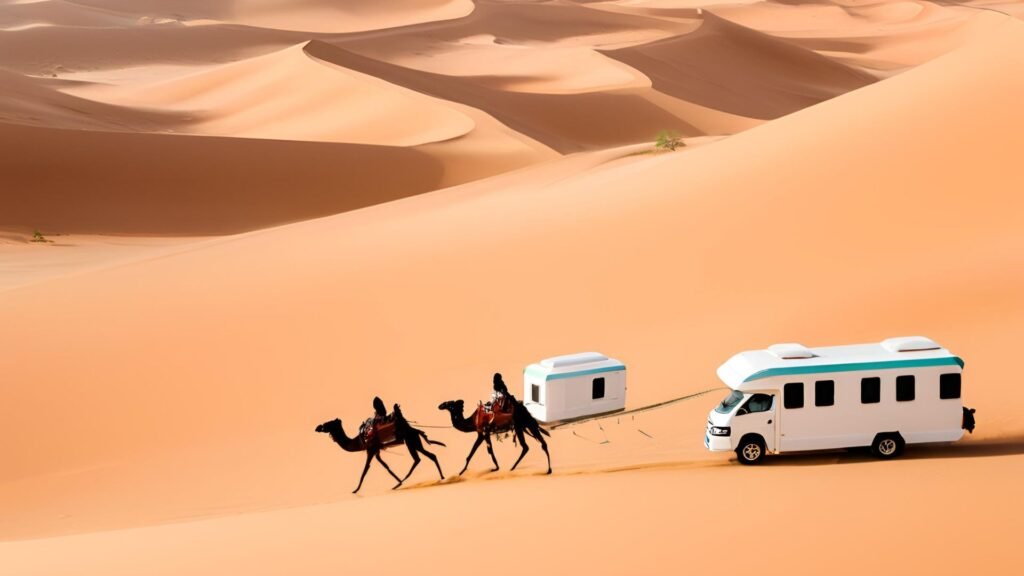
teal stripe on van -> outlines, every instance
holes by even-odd
[[[956,365],[963,369],[964,361],[958,357],[935,358],[899,360],[823,365],[798,366],[771,368],[759,371],[746,378],[744,382],[752,381],[776,376],[791,375],[800,375],[855,371],[886,370],[904,368]]]
[[[623,371],[626,369],[624,365],[613,366],[566,373],[550,374],[546,376],[546,380],[550,381],[551,380],[563,379],[600,373]],[[542,372],[535,370],[533,371],[527,370],[526,373],[532,375],[543,375]]]

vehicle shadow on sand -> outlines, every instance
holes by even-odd
[[[954,459],[1024,455],[1024,434],[973,441],[967,440],[955,443],[928,445],[910,445],[895,460]],[[880,461],[871,452],[869,448],[854,448],[843,451],[830,451],[784,454],[765,458],[762,466],[806,466],[867,463]]]

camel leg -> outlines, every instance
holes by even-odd
[[[529,450],[529,447],[525,440],[525,436],[522,428],[516,427],[515,430],[515,434],[522,448],[522,451],[519,457],[516,461],[510,470],[514,471]]]
[[[415,449],[412,445],[407,443],[407,447],[409,450],[410,454],[413,459],[413,463],[406,475],[398,482],[400,483],[392,489],[396,489],[402,485],[411,475],[420,462],[420,458]]]
[[[497,462],[492,443],[489,433],[485,436],[485,440],[487,445],[487,450],[491,457],[494,464],[494,468],[492,471],[496,472],[501,468]]]
[[[443,472],[441,468],[438,460],[434,454],[427,450],[421,445],[418,447],[418,451],[425,455],[429,459],[434,463],[438,470],[441,480],[445,479]]]
[[[478,433],[477,438],[466,460],[465,466],[459,474],[460,476],[467,470],[471,460],[478,448],[482,443],[484,438],[482,434]]]
[[[400,481],[399,477],[395,474],[381,457],[379,451],[375,456],[376,459],[387,471],[396,481]]]
[[[543,435],[538,426],[536,426],[533,431],[533,435],[539,442],[546,456],[548,465],[547,474],[552,474],[550,455],[547,444],[543,437]]]
[[[358,493],[369,468],[371,461],[375,454],[379,454],[379,452],[375,451],[368,450],[365,465],[363,470],[358,484],[356,488],[353,492],[353,494]]]

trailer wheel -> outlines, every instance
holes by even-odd
[[[758,463],[763,459],[766,452],[766,448],[764,440],[759,435],[752,435],[742,438],[736,450],[737,457],[740,463],[747,465],[753,465]]]
[[[897,433],[885,433],[883,434],[878,434],[873,441],[871,447],[872,453],[877,457],[881,459],[890,459],[896,457],[902,452],[905,443],[901,436]]]

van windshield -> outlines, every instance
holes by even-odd
[[[726,414],[732,411],[744,398],[744,394],[734,390],[726,397],[722,401],[715,409],[716,412]]]

